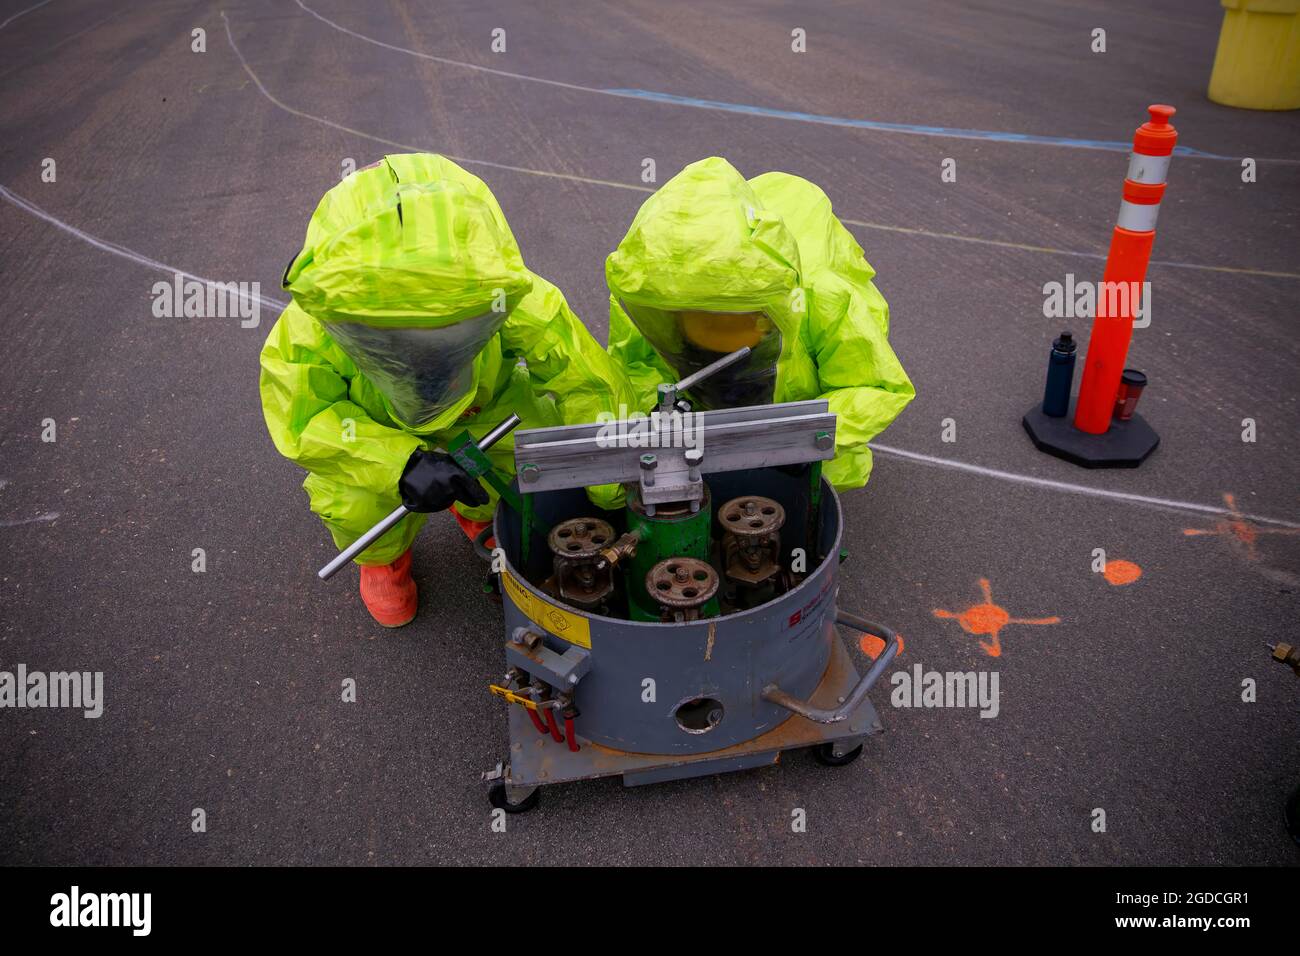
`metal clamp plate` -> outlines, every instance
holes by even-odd
[[[522,492],[531,493],[614,483],[638,482],[642,476],[640,456],[650,451],[658,458],[654,488],[676,495],[691,481],[686,452],[694,447],[704,452],[697,473],[717,473],[833,459],[836,418],[824,400],[806,401],[692,413],[688,429],[663,422],[657,417],[524,430],[515,432],[515,461]],[[651,496],[662,497],[657,489]]]

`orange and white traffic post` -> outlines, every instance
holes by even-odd
[[[1096,313],[1089,341],[1074,421],[1076,429],[1092,435],[1104,434],[1110,426],[1133,329],[1134,314],[1142,300],[1143,285],[1155,237],[1156,221],[1178,132],[1169,121],[1176,110],[1170,105],[1150,105],[1150,120],[1137,129],[1121,203],[1096,304]]]
[[[1097,290],[1095,314],[1072,423],[1062,413],[1068,406],[1068,376],[1063,380],[1049,373],[1049,389],[1054,380],[1067,391],[1051,406],[1063,409],[1049,414],[1046,405],[1035,406],[1023,417],[1023,425],[1038,449],[1089,468],[1137,467],[1159,445],[1159,435],[1132,409],[1146,377],[1124,368],[1136,317],[1146,299],[1145,277],[1154,242],[1158,210],[1166,188],[1167,173],[1178,135],[1170,120],[1176,110],[1170,105],[1151,105],[1150,120],[1136,130],[1119,215],[1115,225],[1102,280]],[[1114,418],[1123,379],[1125,392],[1124,413]]]

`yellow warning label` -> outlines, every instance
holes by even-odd
[[[501,573],[505,593],[513,604],[528,618],[554,635],[568,642],[589,649],[591,645],[589,623],[587,619],[550,603],[535,595],[524,587],[507,571]]]

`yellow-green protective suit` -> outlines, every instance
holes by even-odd
[[[916,391],[888,342],[889,306],[871,280],[875,274],[858,243],[832,212],[830,200],[817,185],[793,175],[772,172],[747,180],[725,160],[714,156],[689,165],[644,202],[622,242],[606,261],[606,280],[611,291],[609,353],[628,374],[643,412],[653,406],[656,383],[676,380],[743,343],[754,348],[749,360],[721,373],[689,397],[700,408],[824,398],[837,416],[836,455],[822,472],[839,491],[866,484],[873,460],[867,442],[891,424]],[[739,334],[736,321],[757,314],[751,337]],[[715,318],[711,340],[699,332],[712,314]]]
[[[398,154],[352,174],[323,197],[311,219],[303,249],[287,269],[283,283],[294,299],[272,328],[261,353],[260,391],[267,428],[279,451],[308,470],[304,489],[341,550],[400,504],[396,486],[414,450],[440,448],[466,429],[477,439],[515,411],[526,428],[588,422],[633,400],[627,380],[567,305],[558,288],[528,270],[496,198],[481,180],[437,154]],[[427,516],[413,513],[358,557],[358,564],[390,564],[409,547]],[[500,470],[513,475],[513,438],[495,444],[488,456]],[[596,505],[615,508],[622,498],[616,485],[588,490]],[[471,520],[488,520],[495,506],[496,493],[484,482],[494,501],[483,507],[456,506]]]

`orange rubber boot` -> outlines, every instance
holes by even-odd
[[[367,609],[376,622],[385,627],[392,628],[400,627],[410,622],[416,615],[418,608],[418,590],[410,572],[413,552],[409,549],[391,564],[380,566],[361,566],[360,589],[362,599]]]

